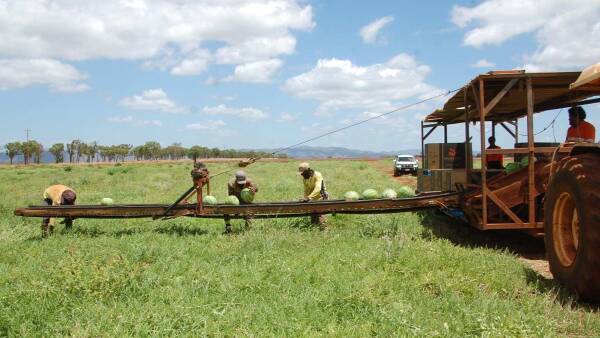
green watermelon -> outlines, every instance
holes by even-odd
[[[385,189],[382,193],[381,197],[383,198],[392,199],[397,198],[397,193],[392,189]]]
[[[529,160],[529,156],[526,156],[522,157],[520,161],[519,162],[519,163],[521,167],[527,167],[528,165]]]
[[[240,205],[239,200],[236,196],[232,195],[228,196],[224,199],[224,204],[229,205]]]
[[[367,190],[363,191],[362,196],[363,199],[368,200],[376,199],[379,197],[379,193],[374,189],[365,189]]]
[[[347,201],[355,201],[359,200],[360,196],[356,191],[349,191],[344,194],[344,199]]]
[[[210,205],[216,205],[218,202],[216,198],[216,197],[209,195],[203,197],[203,204]]]
[[[398,196],[401,197],[411,197],[415,195],[414,191],[411,187],[407,186],[402,186],[398,191]]]
[[[105,197],[106,198],[102,198],[100,202],[101,205],[109,206],[114,204],[114,203],[113,199]]]
[[[510,174],[511,173],[519,170],[521,167],[520,163],[508,163],[505,167],[506,173]]]
[[[246,203],[252,203],[254,199],[254,192],[249,188],[244,188],[241,192],[241,199]]]

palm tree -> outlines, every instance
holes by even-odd
[[[22,153],[22,144],[19,142],[12,142],[5,145],[6,153],[9,158],[10,162],[10,164],[13,164],[13,161],[14,157]]]
[[[55,159],[55,163],[62,163],[64,160],[64,152],[65,148],[63,143],[56,143],[49,148],[49,152],[53,155]]]

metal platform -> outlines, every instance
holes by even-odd
[[[314,214],[328,214],[332,213],[343,214],[371,214],[404,212],[458,205],[458,193],[454,192],[448,193],[435,192],[422,194],[412,198],[382,199],[352,201],[338,200],[318,201],[305,203],[293,202],[260,203],[243,205],[204,205],[202,213],[196,213],[196,204],[179,204],[165,214],[170,205],[156,204],[137,204],[107,206],[89,205],[61,206],[31,206],[27,208],[19,208],[14,211],[15,216],[32,217],[55,217],[115,219],[124,218],[167,218],[183,216],[206,218],[221,218],[225,215],[235,218],[241,218],[247,215],[251,215],[255,218],[268,218],[299,217]]]

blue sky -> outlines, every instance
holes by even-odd
[[[0,144],[25,138],[25,129],[31,129],[30,136],[48,146],[56,142],[66,142],[76,138],[106,144],[139,144],[153,139],[165,145],[175,142],[233,148],[278,148],[459,86],[478,74],[494,69],[526,68],[531,71],[579,70],[600,60],[600,0],[545,1],[519,0],[447,1],[361,1],[245,0],[201,1],[132,0],[93,2],[51,1],[23,0],[0,2],[0,56],[0,97],[3,120],[0,124]],[[419,148],[419,120],[444,102],[437,100],[314,142],[310,145],[340,146],[368,150]],[[568,116],[563,112],[554,128],[538,136],[539,141],[564,140]],[[536,117],[536,130],[542,129],[557,113],[549,111]],[[600,108],[589,107],[591,121],[600,126]],[[452,130],[450,141],[461,141],[462,127]],[[500,132],[499,144],[507,148],[510,140]]]

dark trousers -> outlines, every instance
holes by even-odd
[[[50,218],[45,216],[42,220],[41,228],[43,237],[47,237],[49,233],[53,233],[54,229],[54,225],[50,225]],[[65,228],[68,229],[72,228],[72,224],[73,220],[71,218],[67,217],[64,221],[65,225]],[[44,199],[44,204],[48,206],[52,206],[53,202],[51,199]]]

